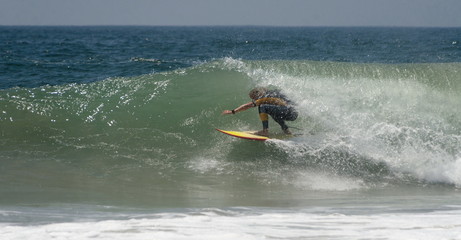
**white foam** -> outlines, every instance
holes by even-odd
[[[213,158],[198,157],[189,161],[188,167],[194,171],[203,174],[212,171],[216,173],[221,173],[228,164]]]
[[[346,191],[362,189],[367,188],[362,179],[354,179],[350,177],[338,176],[329,173],[325,173],[309,171],[300,171],[294,176],[296,176],[293,181],[295,186],[299,188],[311,190],[334,191]]]
[[[450,183],[456,185],[457,187],[461,187],[461,158],[455,161],[449,162],[443,162],[442,164],[438,162],[434,162],[427,164],[422,168],[416,171],[416,172],[420,177],[432,182],[439,182]]]
[[[367,239],[418,239],[422,240],[461,239],[461,223],[459,223],[460,210],[427,212],[419,213],[415,212],[401,213],[361,214],[355,215],[329,209],[323,211],[298,209],[290,210],[268,210],[255,212],[246,210],[238,211],[229,211],[217,209],[204,209],[198,212],[188,213],[161,213],[143,217],[124,220],[113,220],[59,223],[27,226],[16,226],[12,224],[0,224],[0,236],[5,240],[20,240],[28,239],[41,240],[50,239],[65,240],[106,239],[114,240],[123,239],[155,240],[172,239],[198,239],[203,240],[212,239],[229,240],[280,239],[362,239],[365,235]]]

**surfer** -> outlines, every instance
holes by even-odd
[[[271,116],[281,127],[285,134],[291,134],[288,127],[284,121],[293,121],[297,119],[298,114],[294,107],[294,103],[278,90],[269,90],[265,88],[260,87],[254,89],[249,92],[249,96],[253,101],[244,104],[232,110],[225,110],[221,113],[224,115],[230,114],[234,114],[238,112],[241,112],[254,107],[258,107],[259,116],[262,122],[263,129],[255,134],[259,135],[264,136],[269,136],[269,120],[268,116]]]

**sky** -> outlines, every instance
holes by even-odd
[[[461,27],[461,0],[0,0],[0,25],[139,25],[168,26],[249,25],[278,26],[399,26],[422,27]]]

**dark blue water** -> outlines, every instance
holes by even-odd
[[[306,28],[298,27],[286,28],[264,27],[5,27],[0,27],[0,89],[15,87],[35,87],[43,85],[56,85],[68,83],[85,83],[97,81],[112,77],[135,76],[178,69],[226,57],[247,60],[304,60],[367,63],[436,63],[459,62],[461,58],[461,29],[457,28]]]

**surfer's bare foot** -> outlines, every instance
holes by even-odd
[[[291,131],[288,130],[290,129],[285,129],[283,130],[285,134],[290,135],[292,135]]]
[[[269,132],[268,129],[263,129],[263,130],[256,132],[255,135],[263,136],[267,137],[269,136]]]

